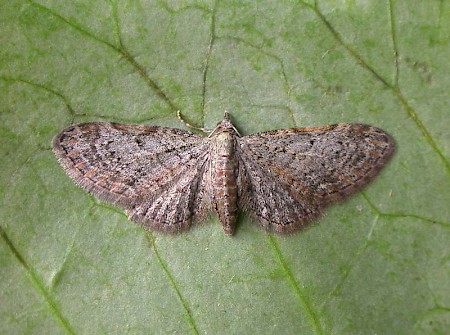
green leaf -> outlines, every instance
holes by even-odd
[[[0,139],[1,143],[0,186],[0,333],[5,334],[173,334],[444,334],[450,327],[450,205],[449,69],[450,1],[402,0],[261,2],[215,1],[13,1],[0,3]],[[216,217],[180,236],[148,233],[128,220],[120,210],[102,203],[75,186],[59,166],[51,150],[50,139],[70,123],[98,120],[182,127],[174,112],[178,109],[195,125],[211,127],[221,120],[225,108],[242,134],[280,128],[324,125],[341,122],[362,122],[382,127],[397,139],[398,153],[373,184],[347,202],[330,208],[322,219],[304,231],[290,236],[268,235],[241,214],[236,236],[225,237]]]

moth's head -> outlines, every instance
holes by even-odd
[[[230,133],[234,133],[238,136],[242,136],[240,134],[231,122],[230,119],[230,114],[226,111],[225,110],[223,120],[219,122],[215,128],[210,134],[209,136],[213,135],[214,134],[225,133],[223,132]]]
[[[226,129],[230,129],[234,128],[234,127],[230,120],[230,114],[226,111],[225,110],[223,120],[218,123],[217,126],[218,127]]]

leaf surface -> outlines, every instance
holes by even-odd
[[[285,3],[274,1],[249,2],[227,1],[16,1],[0,3],[0,149],[2,160],[0,167],[0,334],[143,334],[154,333],[175,334],[442,334],[450,328],[450,139],[448,130],[449,104],[449,1],[301,1]],[[182,127],[174,112],[179,109],[191,123],[211,128],[221,119],[225,108],[242,134],[281,128],[325,125],[342,122],[362,122],[383,128],[396,139],[398,150],[392,161],[369,187],[343,204],[330,208],[322,219],[304,231],[290,236],[269,235],[253,225],[243,213],[235,237],[224,236],[216,217],[182,235],[174,236],[146,232],[129,221],[120,210],[102,203],[75,186],[59,166],[51,150],[50,139],[69,124],[97,120]]]

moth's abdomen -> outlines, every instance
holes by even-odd
[[[235,155],[235,148],[234,139],[231,134],[225,132],[217,135],[214,139],[215,143],[212,160],[212,191],[214,208],[222,225],[224,232],[229,235],[233,234],[236,221],[238,207],[237,202],[238,191],[237,190],[237,172],[238,164]]]

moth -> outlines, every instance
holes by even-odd
[[[320,127],[276,130],[241,136],[230,120],[230,115],[226,111],[223,119],[206,137],[185,130],[154,126],[132,125],[107,122],[95,122],[72,125],[54,137],[52,145],[56,157],[66,172],[78,185],[98,198],[123,208],[130,219],[147,229],[173,233],[185,230],[195,223],[203,221],[212,210],[216,213],[226,235],[232,235],[235,230],[238,210],[244,210],[266,230],[282,233],[290,233],[317,219],[328,205],[342,200],[358,191],[375,177],[395,152],[394,138],[379,128],[362,124],[338,124]]]

